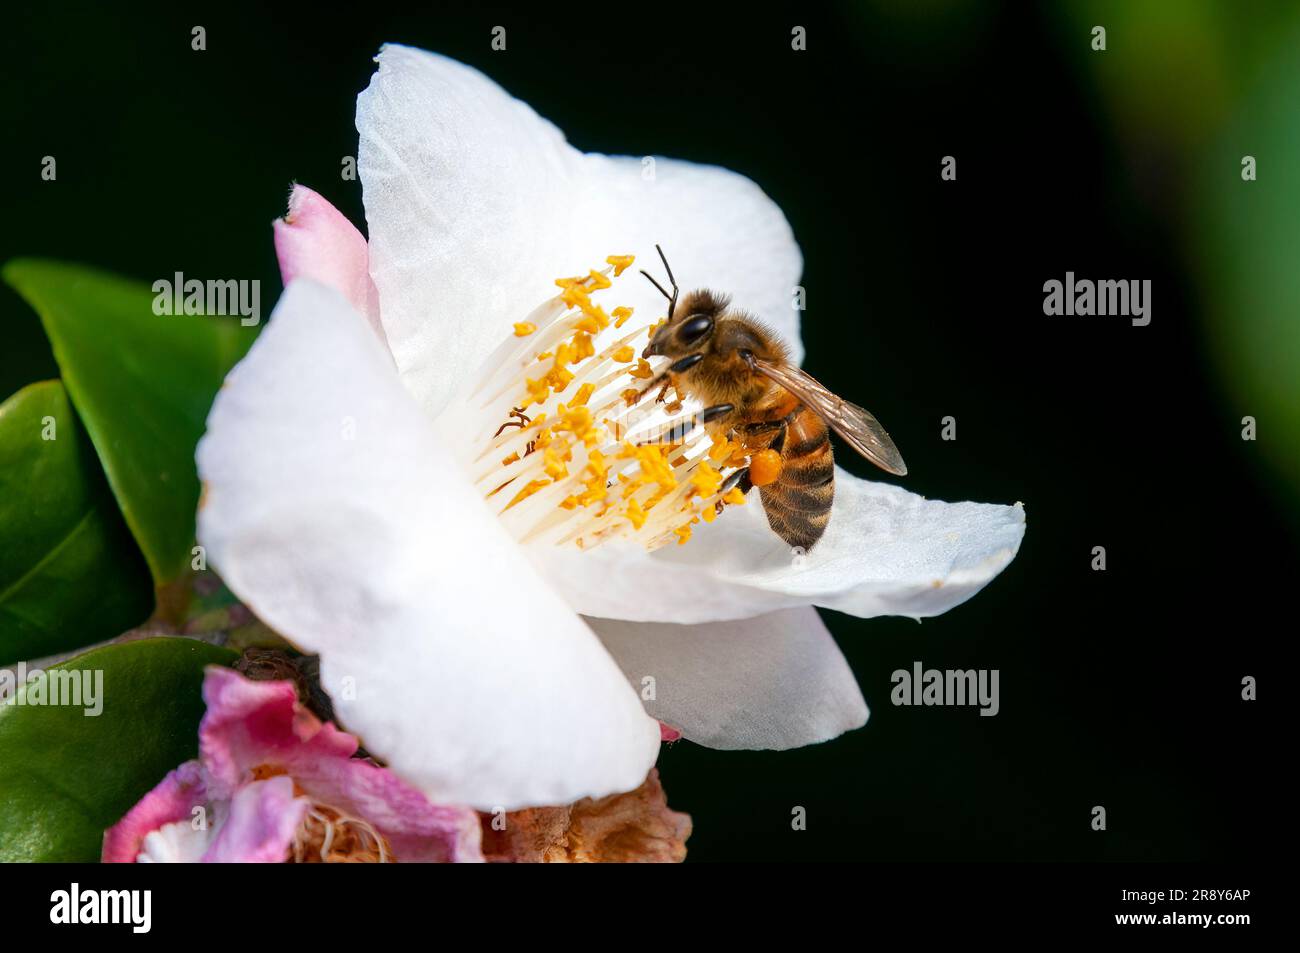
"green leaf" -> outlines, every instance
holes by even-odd
[[[114,495],[159,587],[174,581],[189,569],[200,489],[193,455],[212,401],[227,372],[245,354],[255,336],[254,328],[243,327],[236,318],[154,314],[154,295],[149,286],[82,266],[44,260],[18,259],[4,266],[4,278],[36,310],[50,339],[65,385],[98,453]]]
[[[186,638],[142,639],[101,648],[51,668],[0,707],[0,861],[96,861],[100,857],[103,834],[172,769],[197,755],[197,728],[204,711],[201,692],[204,665],[233,663],[236,653]],[[55,685],[68,694],[75,679],[83,690],[78,705],[49,705]],[[98,715],[86,714],[94,709],[96,699],[103,707]],[[45,705],[27,703],[43,694]]]
[[[154,600],[148,569],[117,508],[94,451],[59,381],[31,384],[0,405],[0,597],[0,663],[55,654],[111,638],[144,621],[152,611]]]

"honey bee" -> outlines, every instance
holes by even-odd
[[[722,491],[736,487],[744,494],[757,485],[770,528],[790,546],[810,550],[821,538],[829,522],[834,493],[834,464],[828,426],[871,463],[893,474],[906,475],[906,466],[892,439],[870,412],[841,398],[788,361],[788,350],[773,333],[748,314],[730,307],[729,297],[705,289],[692,291],[678,302],[678,288],[663,251],[656,246],[672,287],[671,295],[649,274],[641,271],[669,301],[668,318],[656,331],[641,357],[665,356],[673,362],[642,391],[642,396],[661,384],[658,400],[662,402],[669,387],[706,405],[703,410],[673,425],[661,441],[677,442],[698,425],[739,442],[749,457],[749,465],[730,476]]]

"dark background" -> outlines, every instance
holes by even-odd
[[[729,166],[755,179],[786,212],[806,256],[806,367],[886,420],[909,463],[908,489],[936,498],[1025,503],[1029,528],[1017,560],[975,600],[925,623],[826,614],[873,711],[866,728],[827,744],[788,752],[713,752],[685,742],[666,748],[659,762],[671,805],[694,816],[690,859],[1251,859],[1269,852],[1280,753],[1268,738],[1279,642],[1295,632],[1284,606],[1296,583],[1295,514],[1254,444],[1239,439],[1243,408],[1214,365],[1187,240],[1186,198],[1197,189],[1182,142],[1118,121],[1093,70],[1132,71],[1159,54],[1113,34],[1109,51],[1090,60],[1088,25],[1048,7],[947,2],[906,13],[867,3],[811,9],[659,4],[593,6],[434,4],[400,13],[383,3],[234,14],[221,5],[187,11],[24,5],[7,13],[4,208],[0,258],[36,254],[91,263],[146,280],[175,271],[262,279],[266,310],[280,285],[269,230],[296,178],[362,223],[361,183],[340,181],[340,157],[355,154],[354,102],[385,39],[426,47],[474,64],[556,123],[582,150],[671,156]],[[974,708],[892,708],[890,673],[919,659],[928,667],[1000,669],[1001,714],[982,719]],[[1152,280],[1153,323],[1138,329],[1125,318],[1045,318],[1042,285],[1070,269],[1080,277]],[[57,372],[36,319],[8,289],[0,291],[0,395]],[[1240,679],[1263,676],[1262,702],[1242,702]],[[808,51],[790,51],[791,25],[808,27]],[[940,182],[941,156],[957,156],[958,181]],[[57,157],[58,182],[40,181],[41,156]],[[490,29],[507,27],[508,52],[491,52]],[[1108,831],[1090,830],[1092,806],[1106,806]],[[207,51],[190,50],[190,28],[207,28]],[[941,417],[956,417],[957,441],[940,440]],[[807,808],[808,830],[791,831],[792,806]],[[1108,570],[1090,570],[1095,545],[1106,546]],[[1224,169],[1223,190],[1242,189],[1236,166]],[[845,466],[866,476],[864,462],[841,454]]]

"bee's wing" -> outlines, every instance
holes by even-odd
[[[752,363],[755,369],[787,390],[826,421],[843,439],[868,460],[888,472],[901,476],[907,474],[907,468],[895,444],[878,420],[866,410],[837,396],[808,374],[796,367],[782,362],[773,362],[755,358]]]

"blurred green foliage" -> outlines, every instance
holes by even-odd
[[[1058,38],[1085,86],[1098,96],[1097,106],[1119,129],[1120,162],[1134,178],[1141,178],[1156,152],[1164,174],[1153,190],[1168,203],[1200,297],[1193,310],[1203,323],[1206,355],[1214,367],[1227,402],[1224,425],[1255,417],[1259,457],[1275,490],[1289,501],[1291,517],[1300,523],[1300,178],[1300,5],[1293,3],[1241,4],[1194,0],[1080,2],[1059,7]],[[1092,50],[1089,31],[1098,24],[1107,29],[1107,52]],[[1243,179],[1243,159],[1255,159],[1255,180]]]

